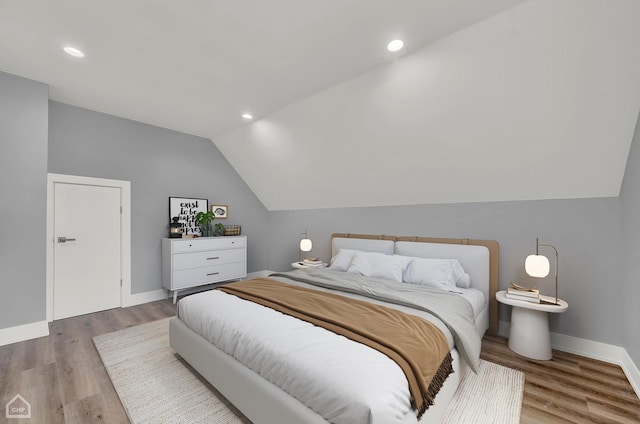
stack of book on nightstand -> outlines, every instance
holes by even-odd
[[[511,283],[511,286],[507,290],[505,295],[507,298],[514,299],[536,303],[540,303],[540,294],[538,289],[533,288],[529,288],[521,286],[515,283]]]
[[[303,265],[309,267],[321,267],[325,265],[323,261],[317,258],[305,258],[302,262]]]

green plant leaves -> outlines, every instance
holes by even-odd
[[[198,212],[196,215],[195,219],[197,224],[201,226],[207,226],[215,219],[215,215],[212,211],[209,211],[205,212]]]

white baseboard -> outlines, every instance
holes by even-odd
[[[635,392],[640,398],[640,372],[624,347],[622,347],[588,340],[556,333],[551,333],[551,339],[552,347],[555,349],[619,365],[623,370]]]
[[[1,329],[0,330],[0,346],[6,345],[31,339],[48,336],[49,332],[48,322],[46,320],[17,326]]]
[[[636,394],[640,397],[640,371],[634,362],[625,350],[625,354],[623,358],[623,362],[621,366],[634,390]]]
[[[134,294],[129,295],[125,300],[123,298],[122,307],[128,307],[151,302],[168,298],[167,290],[163,289],[158,289],[156,290],[150,291]]]
[[[49,335],[48,321],[41,321],[8,328],[0,329],[0,346],[14,343],[36,338],[47,336]],[[156,290],[130,295],[123,299],[122,307],[127,307],[159,300],[167,299],[167,292],[164,288]]]
[[[589,358],[618,365],[621,367],[637,395],[640,397],[640,372],[624,347],[589,340],[552,332],[551,335],[551,344],[553,349],[575,354]],[[510,323],[502,321],[499,322],[498,333],[501,336],[508,337],[509,333]]]

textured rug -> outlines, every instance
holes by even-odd
[[[168,423],[251,424],[244,416],[209,384],[176,355],[169,345],[168,319],[153,322],[98,336],[93,339],[97,349],[131,422],[135,424],[151,423],[155,424]],[[477,424],[515,424],[519,422],[525,374],[484,360],[477,375],[470,372],[465,375],[444,420],[446,424],[472,423]]]
[[[482,360],[477,375],[470,371],[465,373],[442,423],[449,424],[469,423],[480,424],[495,424],[499,423],[510,424],[516,424],[520,422],[520,417],[525,378],[522,372]]]

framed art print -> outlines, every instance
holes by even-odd
[[[200,228],[194,219],[199,212],[208,212],[208,200],[199,198],[169,197],[169,221],[171,221],[173,217],[179,217],[178,221],[182,227],[182,233],[185,235],[201,235]]]
[[[226,205],[211,205],[211,211],[213,212],[216,219],[224,219],[228,218],[228,206]]]

